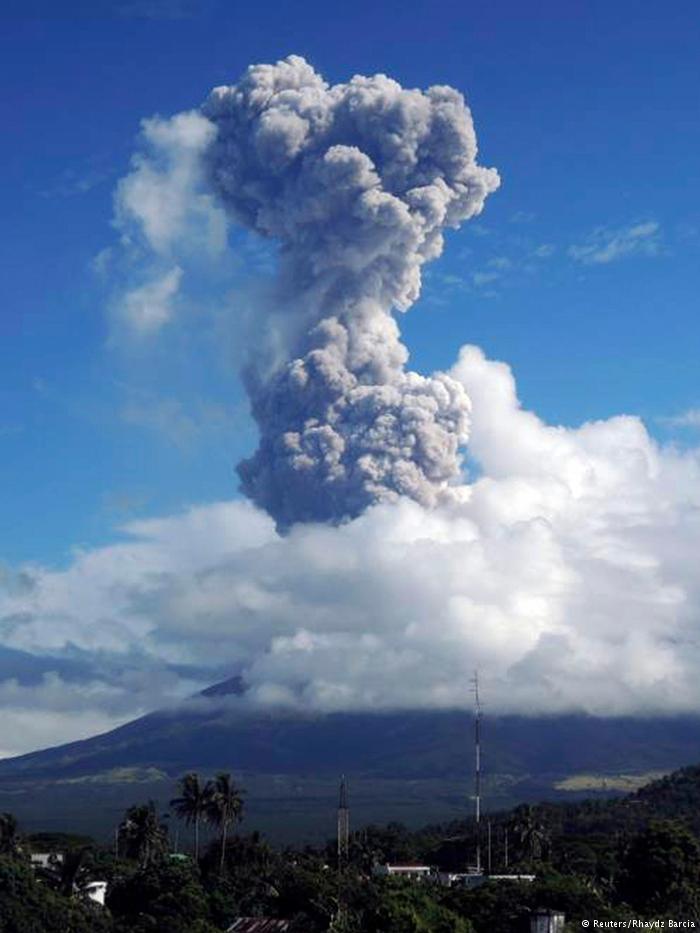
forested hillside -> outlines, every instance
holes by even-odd
[[[483,864],[493,874],[532,873],[534,882],[488,879],[476,888],[438,884],[437,869],[465,870],[474,859],[478,835],[472,820],[410,830],[399,824],[357,826],[351,834],[347,861],[339,865],[334,839],[325,846],[275,849],[257,834],[237,834],[246,794],[224,773],[209,781],[192,772],[174,785],[169,814],[160,813],[152,803],[134,804],[122,817],[113,846],[104,847],[82,837],[45,833],[27,837],[10,814],[0,815],[0,930],[4,933],[210,933],[225,930],[237,916],[264,916],[288,920],[290,933],[527,933],[532,910],[543,907],[565,913],[568,931],[580,930],[582,920],[676,920],[700,925],[700,766],[685,768],[620,800],[520,806],[482,820],[479,839]],[[435,866],[434,879],[420,883],[377,877],[374,868],[384,862],[416,862]],[[91,880],[108,882],[106,907],[95,906],[86,896]],[[41,870],[29,866],[31,851],[55,851],[63,856]]]

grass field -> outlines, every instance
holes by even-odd
[[[608,791],[617,791],[623,793],[630,793],[666,775],[669,771],[649,771],[644,773],[614,774],[599,774],[585,773],[572,775],[554,783],[554,789],[561,792]]]

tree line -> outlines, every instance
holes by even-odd
[[[198,862],[200,853],[200,828],[203,822],[216,827],[220,834],[220,865],[222,870],[225,863],[228,836],[232,826],[241,819],[243,810],[243,792],[234,782],[230,774],[222,772],[203,783],[197,773],[190,772],[179,780],[180,793],[170,801],[170,805],[176,815],[186,823],[194,828],[194,859]],[[169,849],[168,829],[158,816],[153,801],[146,804],[130,807],[118,830],[118,840],[125,843],[127,857],[136,861],[145,868]]]
[[[376,877],[372,868],[379,862],[417,861],[459,871],[472,859],[476,840],[473,820],[411,830],[399,824],[363,827],[351,833],[348,859],[339,867],[335,839],[320,847],[274,849],[257,833],[240,833],[244,793],[226,773],[205,781],[193,772],[181,777],[169,807],[193,832],[192,856],[172,852],[166,818],[151,802],[130,807],[119,825],[117,846],[99,846],[88,839],[52,834],[25,838],[11,813],[0,814],[0,933],[214,933],[225,930],[237,915],[287,918],[294,933],[527,933],[531,910],[544,906],[566,913],[569,930],[579,930],[581,919],[653,919],[673,917],[694,921],[700,929],[700,844],[696,827],[700,789],[700,769],[688,769],[636,794],[618,801],[591,800],[569,805],[522,805],[507,813],[490,814],[493,870],[503,872],[506,849],[509,871],[535,874],[534,883],[488,881],[474,890]],[[30,850],[56,849],[64,858],[37,870],[29,865]],[[107,908],[98,908],[85,896],[90,881],[108,881]],[[215,839],[201,839],[203,826],[217,830]]]

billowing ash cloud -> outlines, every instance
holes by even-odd
[[[469,402],[462,386],[444,372],[427,378],[405,369],[408,355],[391,312],[407,310],[420,294],[422,264],[441,254],[444,231],[481,212],[486,196],[500,184],[496,171],[476,165],[476,141],[471,116],[460,93],[448,87],[409,91],[385,76],[355,77],[346,84],[330,86],[301,58],[293,56],[274,65],[251,66],[237,85],[215,88],[202,110],[219,131],[204,155],[212,187],[236,221],[279,243],[281,265],[277,291],[278,308],[266,322],[276,335],[277,361],[257,348],[247,367],[246,382],[261,435],[258,452],[238,466],[244,492],[271,514],[282,529],[301,521],[337,521],[357,516],[371,504],[407,496],[424,505],[436,504],[459,473],[459,448],[467,439]]]
[[[470,704],[469,679],[475,666],[483,677],[489,713],[696,713],[700,706],[700,579],[696,570],[700,542],[700,451],[659,446],[636,417],[619,416],[574,427],[551,426],[520,405],[513,374],[505,363],[487,359],[477,347],[463,347],[451,374],[474,400],[469,452],[479,466],[479,478],[462,490],[462,498],[427,510],[409,499],[373,506],[355,520],[338,525],[300,523],[281,537],[267,514],[242,500],[204,504],[180,514],[133,522],[117,543],[77,552],[60,570],[31,566],[0,574],[0,641],[13,656],[0,659],[0,750],[22,750],[60,738],[79,737],[139,713],[209,683],[239,673],[249,690],[237,703],[255,708],[311,711],[454,708]],[[37,656],[31,684],[15,682],[30,655]]]
[[[439,253],[443,228],[478,212],[498,176],[476,166],[473,127],[461,97],[453,90],[406,91],[382,76],[330,88],[296,57],[278,65],[252,68],[236,87],[216,90],[201,112],[145,121],[141,152],[116,193],[118,229],[141,278],[123,295],[121,316],[140,338],[175,325],[202,254],[228,259],[224,211],[248,228],[280,244],[277,308],[259,305],[266,345],[257,345],[246,375],[262,435],[259,452],[241,468],[246,491],[290,533],[281,536],[264,510],[241,500],[201,505],[184,513],[132,523],[116,544],[76,552],[67,567],[0,569],[0,681],[0,754],[85,736],[236,672],[249,688],[236,704],[309,710],[455,708],[471,702],[467,684],[475,666],[483,676],[492,713],[696,713],[700,705],[700,577],[700,450],[659,445],[636,417],[620,416],[572,427],[552,426],[521,406],[510,368],[467,346],[450,372],[427,379],[408,371],[392,310],[408,308],[419,292],[421,264]],[[473,399],[469,443],[479,476],[472,484],[450,487],[467,427],[468,397]],[[338,523],[302,523],[310,517]]]

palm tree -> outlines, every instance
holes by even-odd
[[[199,859],[199,833],[201,820],[207,816],[212,790],[212,784],[208,780],[203,786],[197,773],[188,773],[178,782],[181,795],[170,800],[170,805],[178,817],[185,820],[186,824],[194,826],[194,850],[195,860]]]
[[[152,800],[148,804],[133,806],[129,808],[119,828],[119,836],[125,840],[127,858],[132,858],[138,861],[141,867],[145,867],[156,861],[166,853],[168,848],[167,837],[167,831],[158,818],[155,805]]]
[[[207,807],[207,819],[221,830],[221,847],[220,870],[223,874],[225,860],[226,844],[229,827],[241,817],[243,807],[242,790],[237,787],[228,773],[218,773],[211,785],[211,793]]]
[[[11,813],[5,812],[0,814],[0,854],[13,856],[18,853],[20,846],[20,837],[18,831],[18,824],[16,819]]]
[[[93,853],[93,847],[89,845],[67,850],[61,858],[56,857],[42,874],[47,883],[65,897],[70,897],[75,893],[83,890],[85,886],[91,879],[91,857]]]
[[[548,845],[548,835],[546,827],[540,819],[535,807],[531,805],[521,805],[515,809],[514,814],[513,829],[518,840],[521,860],[528,857],[533,861],[541,858]]]

